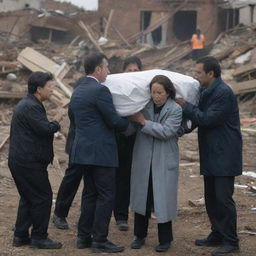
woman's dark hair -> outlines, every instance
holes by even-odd
[[[43,88],[46,84],[48,81],[53,80],[53,75],[51,73],[43,72],[37,71],[39,72],[34,72],[29,76],[28,81],[28,92],[29,94],[33,94],[36,93],[38,87],[39,87]]]
[[[171,80],[167,77],[163,75],[156,75],[152,80],[150,83],[149,88],[150,86],[150,92],[152,88],[152,86],[154,83],[158,83],[162,85],[164,88],[167,94],[169,94],[169,97],[172,99],[174,99],[176,95],[176,90]]]
[[[124,61],[123,68],[123,72],[127,67],[127,66],[131,64],[135,64],[137,65],[139,70],[141,71],[142,69],[142,64],[140,58],[139,58],[135,56],[130,56],[132,57],[127,57]]]
[[[105,55],[100,53],[92,53],[88,55],[87,55],[84,60],[84,68],[86,75],[92,74],[94,72],[96,67],[101,65],[103,60],[103,59],[107,59]]]
[[[221,76],[221,68],[219,63],[217,59],[211,56],[206,56],[197,60],[196,63],[198,64],[202,63],[203,64],[203,68],[205,72],[205,73],[209,73],[211,71],[215,72],[214,73],[214,77],[217,78]]]

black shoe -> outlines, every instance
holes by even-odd
[[[131,244],[131,248],[134,249],[140,249],[145,243],[145,238],[141,238],[143,239],[137,237],[136,238]]]
[[[166,252],[170,247],[170,243],[166,243],[164,244],[160,244],[155,247],[155,251],[158,252]]]
[[[223,244],[221,240],[212,240],[211,238],[211,240],[207,238],[203,239],[199,239],[195,240],[195,245],[200,246],[210,247],[221,246]]]
[[[77,245],[76,243],[78,249],[82,249],[89,248],[92,246],[92,243],[91,239],[86,239],[80,238],[78,237],[77,241]]]
[[[15,236],[13,237],[13,241],[12,245],[15,247],[18,247],[30,244],[30,238],[28,237],[24,238],[20,238],[20,237]]]
[[[63,217],[58,217],[58,216],[54,214],[52,220],[56,228],[57,227],[59,229],[68,229],[69,227],[67,222],[65,218]]]
[[[105,252],[108,253],[116,253],[121,252],[125,249],[124,248],[123,246],[116,245],[109,241],[105,241],[107,242],[92,242],[92,252],[97,253]]]
[[[31,239],[31,243],[30,244],[32,248],[41,249],[59,249],[63,246],[62,245],[60,242],[54,241],[48,238],[44,239]]]
[[[124,220],[120,220],[116,222],[116,226],[117,225],[119,230],[122,231],[128,231],[129,226],[128,228],[128,222]]]
[[[233,253],[238,252],[240,251],[239,246],[228,245],[224,245],[220,247],[219,248],[212,252],[212,256],[221,256],[225,255],[229,253]]]

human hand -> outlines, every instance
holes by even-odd
[[[187,102],[182,98],[177,98],[176,97],[175,102],[181,106],[185,106]]]
[[[140,112],[138,112],[134,114],[127,117],[129,120],[136,122],[142,125],[145,125],[146,123],[146,121],[143,114]]]

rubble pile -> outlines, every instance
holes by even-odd
[[[178,43],[174,43],[164,47],[136,44],[132,45],[122,38],[118,41],[107,38],[101,37],[99,32],[95,27],[95,22],[86,22],[86,13],[79,12],[78,19],[72,18],[74,13],[57,12],[53,10],[49,11],[45,10],[39,12],[30,10],[30,15],[36,13],[36,18],[33,18],[35,23],[39,24],[43,23],[41,19],[48,18],[45,25],[49,33],[49,38],[38,38],[35,41],[31,34],[31,21],[26,24],[27,28],[22,30],[27,31],[21,35],[13,34],[14,27],[20,24],[15,24],[10,32],[0,32],[0,108],[1,112],[0,119],[0,125],[8,126],[10,121],[11,112],[10,107],[16,104],[16,102],[26,94],[26,83],[29,73],[36,70],[34,66],[44,71],[50,71],[55,74],[56,82],[56,87],[50,103],[52,112],[56,112],[60,108],[65,108],[68,103],[72,88],[76,80],[83,75],[82,61],[84,56],[90,52],[95,51],[99,51],[105,54],[109,59],[111,73],[116,73],[121,72],[123,60],[128,56],[135,55],[141,58],[145,70],[156,68],[161,69],[166,69],[184,74],[193,76],[193,71],[194,63],[191,59],[191,49],[189,40]],[[238,98],[244,104],[240,104],[241,114],[242,119],[254,118],[256,112],[254,91],[256,91],[256,65],[254,64],[256,59],[256,25],[246,26],[240,25],[220,34],[214,42],[208,42],[206,49],[206,53],[215,56],[221,63],[223,74],[223,79],[230,84]],[[51,29],[55,23],[55,30],[60,29],[58,23],[61,16],[66,25],[72,23],[75,28],[71,35],[69,42],[57,40],[52,37]],[[256,127],[256,122],[252,121],[242,122],[244,129],[250,129],[251,133]],[[26,53],[25,60],[21,53],[28,47],[36,54],[40,54],[41,57],[36,57],[31,54]],[[59,70],[52,69],[48,69],[51,65],[45,63],[55,63]],[[20,11],[19,16],[28,15],[27,11]],[[73,21],[65,21],[66,18]],[[31,65],[25,65],[28,61]],[[68,29],[65,33],[69,33]]]
[[[68,131],[69,123],[67,115],[67,107],[75,82],[84,75],[82,62],[85,55],[94,51],[100,51],[108,57],[111,74],[122,72],[123,61],[127,56],[137,55],[142,61],[144,70],[155,69],[165,69],[192,76],[195,63],[191,58],[191,48],[190,41],[176,42],[163,47],[154,46],[143,44],[130,43],[120,35],[120,40],[113,40],[108,37],[103,37],[98,26],[99,18],[75,8],[71,9],[69,4],[65,5],[65,10],[61,12],[54,10],[28,10],[16,11],[8,27],[0,16],[0,171],[0,196],[4,199],[0,203],[7,212],[14,213],[13,209],[17,195],[13,181],[10,177],[7,160],[10,126],[13,110],[18,101],[27,93],[27,80],[30,73],[37,70],[49,71],[54,74],[56,85],[50,101],[44,102],[49,119],[56,115],[58,111],[65,109],[66,114],[61,123],[61,131],[55,135],[54,147],[55,155],[53,164],[49,168],[55,195],[68,163],[68,157],[64,150]],[[232,88],[237,97],[239,103],[243,141],[243,159],[244,173],[236,181],[236,188],[240,192],[235,196],[239,196],[238,207],[240,218],[239,223],[245,223],[244,227],[239,226],[239,234],[255,236],[255,203],[256,187],[255,171],[256,161],[255,155],[256,139],[256,48],[256,24],[248,26],[240,25],[222,33],[212,42],[207,41],[205,53],[215,56],[220,62],[222,67],[222,77]],[[183,207],[179,211],[179,220],[192,225],[190,231],[195,230],[202,233],[202,224],[205,220],[204,209],[204,202],[202,198],[202,190],[199,186],[199,160],[197,134],[196,130],[190,134],[183,136],[179,139],[180,156],[181,191],[185,199]],[[66,233],[56,233],[67,245],[61,253],[67,255],[74,253],[71,236],[73,231],[71,228],[69,237]],[[9,221],[14,216],[6,214],[3,210],[2,219],[8,218],[5,224],[2,220],[5,235],[10,242],[12,234]],[[80,205],[75,202],[76,209],[71,214],[70,220],[75,228],[78,220],[71,218],[79,213]],[[243,251],[247,247],[249,239],[243,240]],[[196,234],[191,232],[187,248]],[[3,235],[0,239],[4,237],[8,250],[13,250]],[[58,25],[60,19],[63,23],[64,30]],[[48,2],[48,8],[52,8],[51,1],[44,1]],[[177,223],[176,227],[183,228],[184,225]],[[12,14],[5,14],[4,19],[12,16]],[[37,27],[32,31],[33,20]],[[20,15],[20,19],[16,21],[16,15]],[[188,255],[185,251],[178,255]],[[194,248],[191,253],[196,253]],[[25,255],[30,255],[26,250]],[[197,220],[193,221],[193,215]],[[70,32],[68,25],[72,28]],[[61,7],[64,3],[59,3]]]

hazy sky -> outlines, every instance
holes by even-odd
[[[86,10],[97,10],[98,8],[98,0],[56,0],[54,1],[67,2],[71,2],[71,3],[80,7],[82,7]]]

